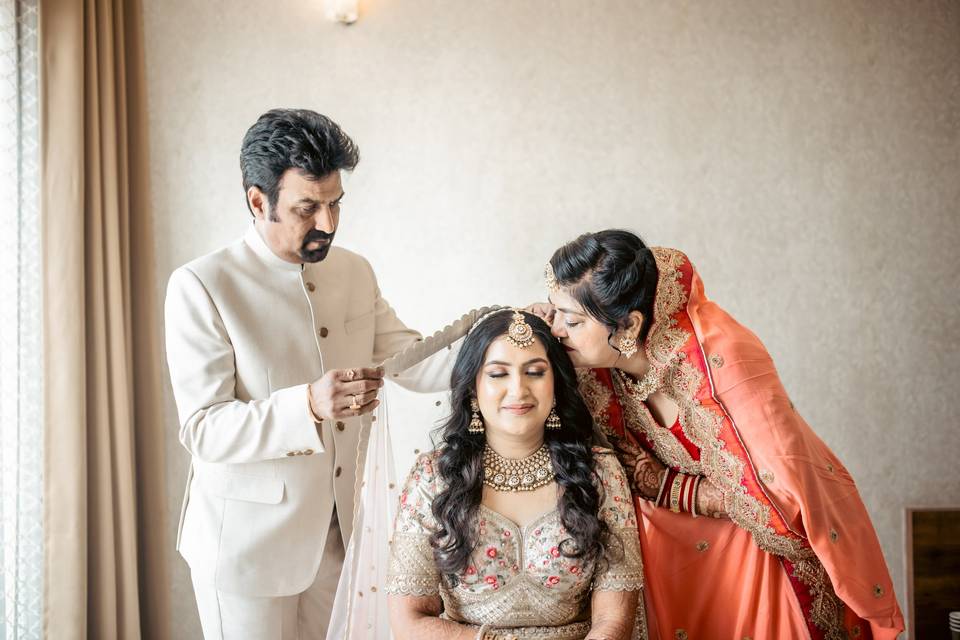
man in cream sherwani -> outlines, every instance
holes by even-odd
[[[324,638],[351,524],[362,432],[369,427],[383,373],[372,366],[419,339],[419,334],[407,328],[380,294],[373,271],[364,257],[331,246],[338,224],[343,193],[340,174],[355,167],[359,153],[350,138],[328,118],[306,110],[274,110],[263,115],[245,135],[241,153],[243,180],[253,224],[241,240],[178,268],[170,278],[165,305],[168,362],[179,415],[180,440],[193,457],[177,547],[190,566],[204,635],[206,640]]]

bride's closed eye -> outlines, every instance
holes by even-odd
[[[495,379],[500,378],[507,377],[509,373],[502,371],[491,371],[486,373],[487,377]],[[545,375],[546,371],[541,369],[532,369],[524,372],[526,375],[539,378]]]

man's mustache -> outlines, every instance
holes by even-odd
[[[305,235],[302,246],[305,247],[314,242],[329,242],[333,240],[335,233],[329,233],[314,229],[310,231]]]

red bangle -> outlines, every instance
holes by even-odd
[[[667,508],[669,507],[669,498],[672,485],[679,472],[668,468],[660,493],[657,498],[656,505],[660,507]]]
[[[671,508],[671,491],[675,485],[679,483],[679,497],[677,506],[680,512],[691,513],[696,517],[696,497],[700,476],[682,473],[674,470],[668,469],[658,495],[655,501],[656,505],[663,508]]]

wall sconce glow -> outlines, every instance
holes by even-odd
[[[356,22],[359,16],[359,0],[324,0],[327,4],[327,13],[330,20],[348,25]]]

